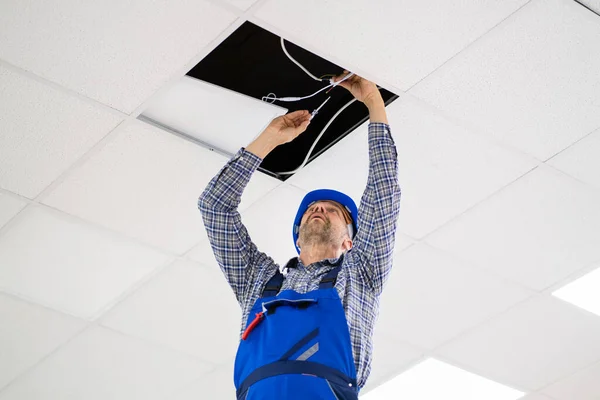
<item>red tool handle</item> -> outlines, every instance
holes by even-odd
[[[246,329],[242,335],[242,340],[246,340],[246,339],[252,330],[261,322],[264,317],[264,312],[261,312],[256,314],[255,318]]]

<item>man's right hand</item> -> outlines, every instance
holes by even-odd
[[[263,158],[276,147],[282,144],[290,142],[306,130],[310,121],[311,114],[306,110],[299,110],[288,114],[277,117],[271,121],[267,128],[245,149]]]
[[[279,116],[272,120],[265,130],[265,133],[272,137],[273,141],[277,146],[291,141],[305,131],[310,121],[311,114],[306,110],[298,110],[285,115]]]

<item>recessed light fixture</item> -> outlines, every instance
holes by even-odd
[[[263,131],[273,118],[288,113],[286,108],[250,97],[189,76],[184,76],[158,98],[154,99],[150,105],[142,114],[140,119],[196,140],[207,147],[229,156],[234,155],[240,147],[244,147]]]
[[[361,400],[394,400],[398,399],[425,400],[439,399],[448,400],[516,400],[522,397],[524,393],[434,359],[428,359],[360,397]]]
[[[598,268],[593,271],[557,290],[553,294],[554,296],[600,316],[600,268]]]
[[[245,147],[277,116],[298,110],[318,111],[305,132],[291,142],[278,146],[261,163],[259,170],[283,181],[289,178],[299,166],[312,161],[368,120],[368,109],[358,101],[348,105],[354,97],[343,87],[328,87],[332,76],[342,74],[345,69],[270,32],[250,22],[245,22],[169,89],[161,93],[138,118],[176,134],[181,135],[203,146],[230,156],[241,147]],[[380,92],[386,105],[394,101],[398,96],[382,88]],[[365,142],[365,153],[369,149]]]

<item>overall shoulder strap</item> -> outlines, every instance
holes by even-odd
[[[279,292],[282,286],[284,278],[283,274],[277,269],[274,275],[267,283],[264,288],[262,293],[261,298],[270,297],[276,296]],[[297,258],[293,258],[288,261],[285,268],[292,268],[296,267],[297,262]]]
[[[329,271],[322,279],[319,285],[319,289],[329,289],[334,287],[337,279],[338,274],[341,268],[341,264]]]

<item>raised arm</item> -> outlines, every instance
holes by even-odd
[[[274,119],[260,136],[246,148],[242,148],[220,171],[209,183],[197,201],[214,255],[229,284],[233,290],[239,303],[243,307],[250,299],[250,288],[258,282],[264,282],[278,268],[274,261],[264,253],[260,252],[252,241],[237,209],[243,192],[251,177],[265,156],[277,146],[293,139],[306,129],[310,115],[307,111],[298,111]]]
[[[384,102],[375,84],[356,76],[347,83],[342,83],[356,98],[364,103],[369,110],[370,119],[368,136],[369,148],[369,173],[366,187],[360,202],[358,213],[358,230],[353,242],[353,247],[348,256],[358,258],[363,282],[371,288],[376,294],[380,294],[392,268],[396,229],[399,212],[401,192],[398,181],[397,152],[391,133],[386,114]]]
[[[259,157],[242,149],[236,154],[209,183],[197,201],[214,255],[229,284],[233,290],[238,301],[242,307],[248,300],[248,284],[254,282],[259,276],[261,266],[275,265],[272,259],[260,252],[252,241],[237,209],[240,202],[242,193],[252,174],[261,162]]]

